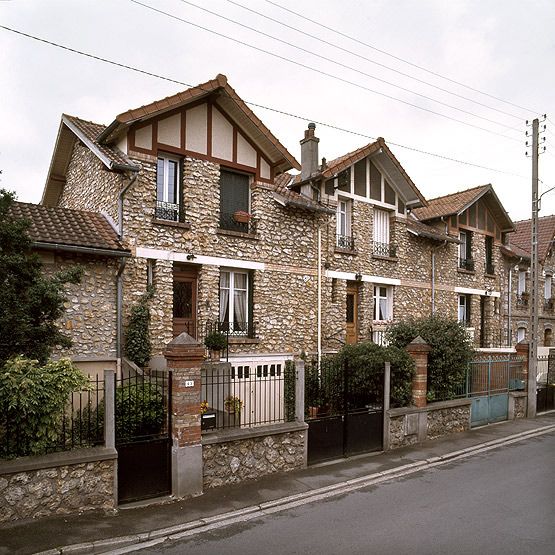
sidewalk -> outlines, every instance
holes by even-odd
[[[450,461],[461,455],[469,456],[488,446],[489,442],[502,444],[513,436],[530,433],[555,426],[555,412],[530,420],[524,419],[487,426],[434,441],[429,441],[412,448],[403,448],[387,453],[359,456],[288,473],[265,477],[257,481],[211,489],[201,496],[181,501],[172,501],[140,507],[120,508],[117,515],[92,514],[88,513],[79,516],[51,518],[0,527],[0,555],[15,554],[28,554],[55,549],[52,553],[100,553],[156,537],[160,539],[184,530],[187,523],[191,523],[188,528],[195,529],[217,521],[222,525],[229,516],[224,513],[241,510],[243,515],[280,510],[292,503],[311,502],[347,490],[365,486],[368,481],[381,481]]]

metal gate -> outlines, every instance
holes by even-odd
[[[555,354],[551,354],[548,356],[538,357],[537,380],[537,390],[536,409],[538,413],[553,410],[555,410]]]
[[[118,378],[115,399],[116,448],[118,453],[118,494],[119,504],[171,494],[171,392],[172,386],[171,371],[149,375],[125,374]]]
[[[384,371],[383,366],[350,369],[347,364],[339,364],[331,359],[320,364],[307,365],[305,376],[305,402],[307,407],[308,439],[308,463],[312,464],[337,458],[375,451],[381,451],[383,447],[383,411]]]
[[[508,418],[509,391],[524,389],[524,382],[522,378],[522,371],[523,359],[509,355],[501,357],[490,357],[473,361],[470,365],[467,377],[467,395],[472,399],[471,412],[471,426],[474,427],[505,420]]]

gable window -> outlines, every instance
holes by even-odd
[[[180,163],[178,159],[167,156],[159,156],[157,160],[157,165],[156,184],[157,190],[155,216],[158,219],[184,222],[184,212],[183,208],[180,204],[180,186],[179,181],[180,167]]]
[[[246,270],[221,270],[220,278],[219,329],[232,335],[244,335],[252,337],[254,332],[252,322],[251,311],[252,303],[251,299],[252,289],[250,275]]]
[[[352,205],[351,201],[340,198],[338,201],[336,218],[337,216],[337,247],[351,250],[354,249],[354,242],[351,233],[351,219]]]
[[[374,321],[387,321],[392,319],[392,302],[393,290],[391,286],[378,285],[380,286],[374,286],[373,307],[373,317]]]
[[[396,251],[395,246],[390,243],[390,213],[387,211],[374,208],[373,213],[373,254],[378,256],[393,257],[396,255]]]
[[[250,179],[249,175],[229,171],[222,169],[220,173],[220,228],[222,229],[247,233],[252,230],[252,224],[250,221]]]
[[[486,257],[485,264],[486,264],[485,271],[486,274],[493,275],[495,271],[495,268],[493,262],[493,255],[494,239],[490,236],[486,236],[485,241],[485,253]]]
[[[474,261],[472,258],[472,236],[471,232],[467,231],[460,231],[459,236],[460,243],[459,246],[459,268],[469,271],[474,271]]]
[[[470,295],[463,295],[458,295],[458,322],[466,326],[470,326]]]

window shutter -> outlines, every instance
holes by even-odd
[[[390,220],[388,211],[381,210],[374,208],[374,242],[385,244],[389,244],[390,239],[389,234],[389,227]]]

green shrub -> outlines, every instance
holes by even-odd
[[[464,327],[458,321],[437,316],[409,320],[390,326],[387,331],[386,337],[390,344],[403,349],[416,337],[421,336],[432,348],[428,358],[428,366],[427,397],[429,401],[450,399],[455,397],[460,386],[464,383],[468,366],[473,356],[474,352],[471,340]]]
[[[215,351],[221,351],[227,348],[227,340],[226,335],[218,331],[214,331],[205,336],[204,343],[207,349]]]
[[[89,389],[89,380],[67,359],[49,362],[42,367],[37,361],[17,356],[7,361],[0,371],[0,448],[2,457],[35,455],[58,447],[62,436],[64,415],[73,392]]]
[[[287,360],[285,363],[284,376],[284,397],[285,421],[290,422],[295,420],[296,390],[296,373],[295,362],[291,360]]]
[[[144,367],[150,362],[152,348],[149,334],[150,312],[148,301],[152,298],[153,294],[152,288],[148,288],[146,293],[142,296],[139,302],[131,308],[131,312],[126,335],[125,351],[128,358],[140,367]]]

